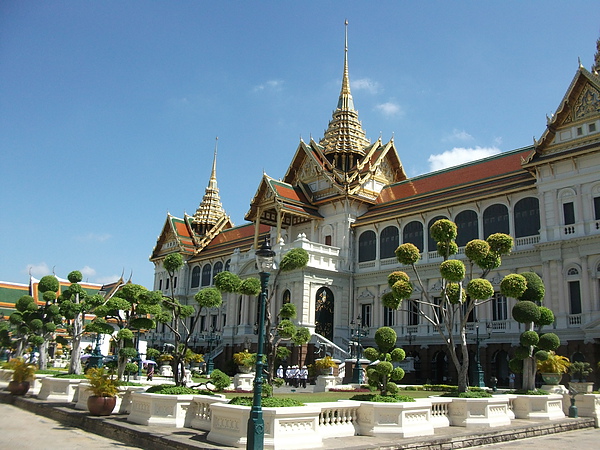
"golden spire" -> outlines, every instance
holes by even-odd
[[[209,182],[202,200],[194,215],[193,223],[195,229],[198,234],[205,234],[207,230],[217,223],[221,218],[225,216],[225,212],[222,206],[219,195],[219,190],[217,186],[216,169],[217,149],[218,137],[216,137],[212,168]]]
[[[346,19],[345,24],[345,35],[344,68],[342,86],[338,102],[337,107],[320,143],[324,148],[324,154],[335,154],[339,157],[341,153],[353,153],[360,157],[365,153],[364,148],[370,145],[370,141],[366,139],[366,135],[358,118],[358,113],[354,108],[353,98],[351,94],[350,87],[348,64],[348,22]],[[343,165],[348,168],[347,164]]]

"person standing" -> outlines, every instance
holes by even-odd
[[[299,375],[301,386],[304,388],[308,387],[307,386],[308,372],[307,367],[305,364],[299,372]]]
[[[277,378],[284,378],[284,374],[283,367],[284,366],[280,365],[277,370],[276,374]]]
[[[147,373],[147,381],[152,381],[154,373],[154,364],[148,364]]]

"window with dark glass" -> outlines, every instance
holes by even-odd
[[[283,294],[282,301],[283,304],[286,304],[291,302],[291,294],[289,290],[287,289],[286,289]]]
[[[212,268],[210,264],[205,264],[202,270],[201,285],[202,286],[209,286],[211,283],[211,278]]]
[[[534,197],[527,197],[520,200],[515,204],[514,210],[515,232],[515,236],[516,238],[539,235],[540,231],[540,223],[539,200]]]
[[[227,260],[225,264],[225,266],[224,270],[226,271],[230,271],[230,268],[231,260]]]
[[[574,203],[572,202],[565,202],[567,203],[563,203],[563,210],[564,224],[566,225],[570,225],[575,224],[575,220]]]
[[[408,314],[408,320],[407,322],[409,326],[412,326],[419,325],[420,319],[419,312],[419,308],[417,303],[413,301],[408,301],[409,308],[407,312]]]
[[[369,230],[362,233],[359,238],[359,262],[371,261],[376,259],[376,235],[374,231]]]
[[[507,298],[503,295],[496,293],[492,300],[492,315],[493,321],[502,321],[507,320],[508,315],[507,304]]]
[[[595,197],[594,200],[594,208],[595,220],[600,220],[600,197]]]
[[[381,233],[380,238],[380,259],[384,259],[391,258],[395,257],[395,251],[399,245],[399,232],[397,227],[393,226],[389,226],[384,229]]]
[[[199,266],[195,266],[192,270],[191,281],[191,288],[196,288],[200,286],[200,281],[201,269]]]
[[[427,229],[428,237],[428,251],[437,251],[437,242],[432,238],[430,230],[432,225],[437,221],[443,219],[447,219],[446,217],[442,216],[437,216],[435,217],[429,221]]]
[[[332,236],[330,235],[326,235],[325,238],[325,245],[331,246],[332,244]]]
[[[410,243],[414,245],[422,252],[424,247],[423,224],[417,221],[412,221],[406,225],[403,229],[403,243]]]
[[[455,222],[457,226],[457,236],[456,243],[459,247],[463,247],[470,241],[479,237],[478,232],[478,220],[477,213],[472,210],[468,210],[460,212],[456,217]]]
[[[363,326],[370,327],[371,325],[371,304],[362,304],[361,307],[361,317]]]
[[[223,263],[219,261],[215,263],[213,269],[213,282],[215,276],[223,271]]]
[[[581,314],[582,310],[581,302],[580,281],[569,281],[568,283],[570,303],[570,314]]]
[[[384,326],[392,327],[395,326],[395,310],[387,307],[384,307],[384,315],[383,313],[384,319]]]
[[[502,233],[509,234],[509,218],[508,209],[505,205],[499,204],[495,204],[485,209],[483,216],[483,223],[484,239],[495,233]]]
[[[165,289],[168,290],[169,288],[170,278],[166,278],[166,280]]]

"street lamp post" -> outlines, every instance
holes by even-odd
[[[353,367],[352,383],[362,384],[364,381],[363,373],[360,361],[361,356],[361,347],[360,342],[361,338],[366,336],[369,334],[369,330],[368,326],[365,326],[360,315],[357,318],[356,328],[354,328],[355,323],[353,319],[350,323],[353,328],[351,330],[351,335],[353,339],[356,339],[357,343],[357,349],[356,362],[354,368]]]
[[[209,351],[207,361],[207,375],[211,376],[211,374],[214,369],[214,361],[212,355],[213,347],[213,343],[219,340],[219,336],[214,334],[214,330],[211,326],[209,335],[205,339],[208,343],[209,347]]]
[[[263,373],[264,334],[265,312],[268,282],[273,264],[275,253],[270,247],[268,240],[266,238],[261,246],[256,252],[256,262],[260,277],[261,285],[261,289],[259,301],[259,312],[258,335],[256,362],[256,369],[253,388],[253,404],[251,409],[247,427],[248,431],[247,442],[247,450],[262,450],[264,447],[264,422],[261,403],[262,397]]]
[[[488,331],[488,337],[480,337],[479,330],[479,322],[477,321],[475,325],[476,335],[476,357],[475,355],[476,363],[476,369],[477,377],[476,382],[478,387],[484,387],[486,386],[484,378],[484,372],[481,364],[480,355],[480,342],[487,339],[491,337],[491,333],[492,332]],[[489,328],[489,323],[486,323],[486,328]]]

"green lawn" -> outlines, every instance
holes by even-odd
[[[295,393],[275,394],[276,397],[288,397],[305,403],[328,402],[334,402],[340,400],[346,400],[357,394],[364,394],[364,392],[322,392],[318,393],[302,392],[297,392]],[[435,393],[428,391],[403,391],[399,394],[417,398],[425,398]],[[242,396],[251,397],[253,393],[249,392],[250,393],[225,393],[226,398],[230,398]]]

